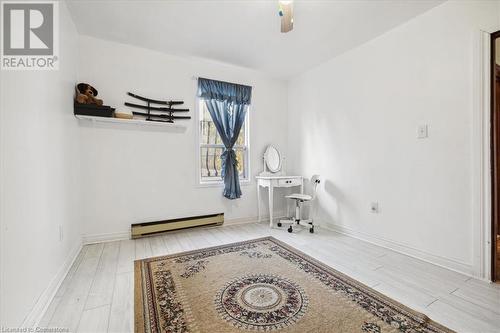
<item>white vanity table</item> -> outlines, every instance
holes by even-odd
[[[260,196],[261,188],[268,188],[269,215],[271,228],[273,225],[273,217],[274,195],[274,188],[286,188],[300,186],[300,193],[303,193],[303,176],[292,176],[284,175],[282,171],[282,158],[280,153],[274,146],[268,146],[264,155],[264,171],[258,176],[256,176],[257,184],[258,215],[258,220],[260,223],[262,214],[261,211],[261,198]]]
[[[269,203],[269,207],[270,227],[274,226],[273,225],[273,206],[274,187],[289,187],[300,186],[300,193],[303,193],[303,176],[257,176],[257,188],[258,210],[258,221],[261,222],[261,206],[260,193],[261,187],[265,188],[266,186],[268,189]]]

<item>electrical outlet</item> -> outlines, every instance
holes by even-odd
[[[64,234],[63,233],[63,226],[61,225],[59,225],[59,241],[63,241]]]
[[[371,202],[370,207],[370,211],[373,213],[379,213],[379,203],[377,202]]]
[[[419,125],[417,129],[417,138],[419,139],[423,139],[428,138],[428,125],[426,124],[422,124],[424,125]]]

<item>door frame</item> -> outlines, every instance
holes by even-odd
[[[500,161],[499,157],[500,151],[500,115],[496,110],[497,99],[496,88],[496,50],[495,43],[496,39],[500,38],[500,30],[490,34],[490,60],[489,64],[490,80],[490,146],[491,174],[491,236],[490,240],[491,244],[491,268],[489,278],[493,281],[497,280],[497,239],[498,227],[500,216],[500,208],[499,204],[500,194]]]
[[[492,141],[490,136],[491,124],[491,106],[490,97],[491,93],[490,78],[491,74],[490,69],[491,56],[490,52],[491,46],[491,34],[500,29],[500,26],[478,29],[474,35],[474,46],[472,70],[473,77],[472,92],[473,98],[472,121],[472,197],[472,240],[473,244],[470,271],[470,275],[486,281],[491,281],[492,262],[492,245],[491,241],[493,216],[492,215],[492,202],[491,145]]]

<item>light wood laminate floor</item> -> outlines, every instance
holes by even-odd
[[[500,332],[500,285],[486,283],[366,242],[327,230],[318,228],[314,235],[305,230],[290,235],[286,230],[271,229],[265,224],[252,223],[239,225],[185,230],[153,237],[104,243],[84,246],[40,323],[44,327],[68,327],[73,332],[133,332],[133,260],[241,241],[271,235],[396,300],[459,332]]]

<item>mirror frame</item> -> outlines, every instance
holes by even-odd
[[[268,145],[266,149],[264,155],[265,162],[266,166],[269,171],[269,172],[274,173],[280,172],[282,167],[282,158],[281,153],[277,148],[272,145]],[[271,149],[272,149],[277,153],[278,157],[279,163],[276,169],[272,169],[269,165],[268,160],[268,156],[270,153]]]

